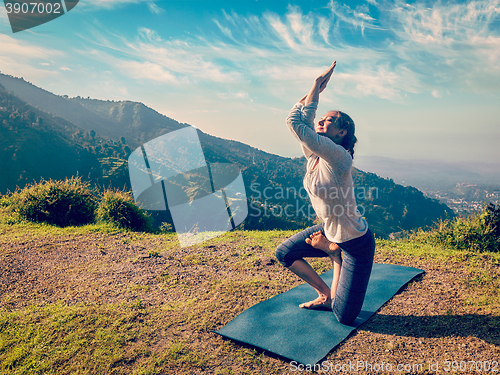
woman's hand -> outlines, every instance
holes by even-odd
[[[305,98],[303,103],[305,105],[315,102],[319,101],[319,94],[326,88],[327,84],[330,79],[336,65],[336,61],[334,61],[332,65],[322,74],[316,78],[312,87],[310,91]]]
[[[316,79],[316,80],[319,84],[319,93],[320,93],[326,88],[327,84],[329,81],[336,65],[336,61],[334,61],[332,65],[322,74],[317,78]]]

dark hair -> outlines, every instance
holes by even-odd
[[[347,130],[347,133],[342,140],[341,144],[348,152],[353,159],[354,156],[354,147],[357,140],[355,133],[355,126],[354,122],[350,116],[343,112],[339,111],[331,111],[336,113],[338,128],[343,130]]]

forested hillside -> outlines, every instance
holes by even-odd
[[[131,151],[123,137],[121,141],[96,136],[94,131],[85,132],[80,128],[65,119],[45,112],[24,102],[0,85],[0,192],[4,193],[8,190],[13,191],[17,186],[22,188],[27,184],[44,178],[60,179],[78,174],[85,180],[101,184],[106,182],[105,178],[108,169],[112,169],[112,159],[123,161]],[[122,180],[114,186],[123,186]]]

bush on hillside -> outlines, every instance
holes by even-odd
[[[9,205],[8,196],[6,195],[2,195],[2,193],[0,193],[0,207],[7,207]]]
[[[94,222],[94,212],[97,204],[93,189],[90,188],[88,183],[82,182],[80,177],[73,177],[64,181],[42,180],[38,183],[34,183],[27,186],[21,190],[17,190],[10,196],[3,201],[8,202],[9,208],[19,219],[42,223],[54,224],[62,227],[67,226],[87,224]]]
[[[131,193],[127,192],[107,190],[102,194],[101,199],[96,212],[97,221],[111,223],[121,228],[137,231],[151,231],[151,226],[149,216],[135,204],[134,200]]]
[[[437,225],[437,228],[429,232],[420,231],[415,236],[417,239],[426,240],[432,243],[454,248],[460,250],[468,250],[476,252],[500,252],[500,207],[490,203],[484,207],[482,212],[471,217],[460,217],[453,220],[440,221]]]
[[[7,193],[5,194],[0,193],[0,208],[3,207],[10,207],[14,200],[15,194],[10,192],[11,191],[7,191]]]

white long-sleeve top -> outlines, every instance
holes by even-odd
[[[343,147],[337,144],[327,137],[316,133],[314,129],[314,123],[318,102],[314,102],[306,106],[300,103],[296,103],[290,112],[286,120],[287,126],[300,143],[304,154],[307,160],[307,171],[303,182],[317,216],[323,221],[325,234],[329,241],[340,243],[360,237],[365,234],[368,229],[368,224],[358,211],[356,203],[352,175],[352,157]],[[318,164],[313,168],[318,159]]]

